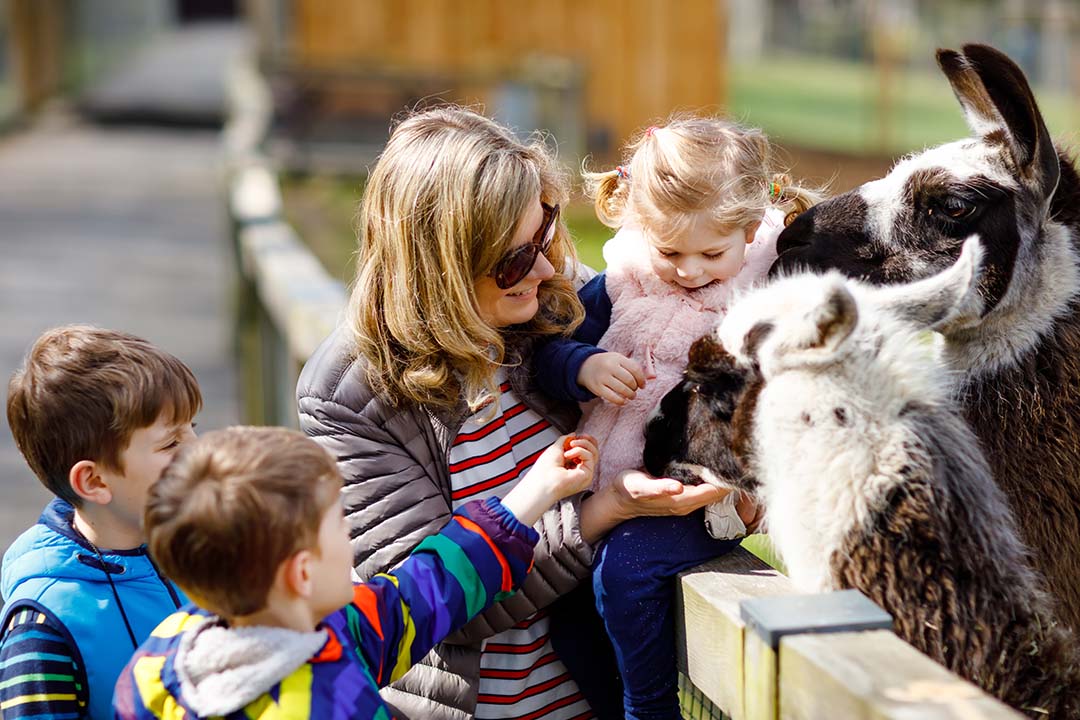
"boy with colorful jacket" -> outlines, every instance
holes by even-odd
[[[125,333],[85,326],[66,326],[47,331],[32,345],[23,365],[9,380],[6,415],[17,446],[40,481],[55,495],[36,524],[21,535],[4,554],[0,591],[7,605],[0,621],[0,710],[5,718],[111,718],[111,699],[116,680],[134,650],[161,620],[187,601],[184,595],[163,575],[146,551],[140,520],[147,490],[172,458],[178,446],[194,436],[192,420],[203,402],[195,377],[181,361],[141,339]]]
[[[529,472],[505,498],[473,502],[456,511],[439,534],[426,538],[395,570],[355,586],[350,579],[353,558],[339,493],[342,481],[333,458],[303,434],[279,428],[231,428],[204,436],[183,450],[150,493],[144,520],[151,553],[199,607],[189,606],[166,619],[136,653],[117,684],[113,707],[119,720],[222,717],[229,720],[262,716],[269,708],[288,718],[390,718],[377,689],[399,678],[437,642],[497,600],[514,591],[530,568],[537,535],[531,526],[552,504],[589,486],[595,466],[595,446],[590,438],[562,439],[543,453]]]

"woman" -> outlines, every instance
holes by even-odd
[[[540,140],[522,144],[509,130],[467,109],[441,108],[412,115],[397,126],[372,172],[360,207],[357,276],[350,299],[347,322],[326,340],[304,368],[298,387],[300,426],[336,457],[346,483],[342,494],[351,527],[356,571],[363,579],[396,565],[422,538],[440,531],[458,504],[491,494],[502,495],[528,470],[536,454],[576,426],[578,408],[543,397],[534,387],[527,361],[535,344],[546,337],[568,333],[582,321],[574,248],[557,211],[568,200],[568,180]],[[601,493],[570,498],[550,509],[536,526],[541,535],[533,568],[521,591],[494,606],[439,646],[384,695],[400,718],[591,717],[589,706],[563,664],[550,639],[551,617],[541,611],[589,576],[595,543],[622,520],[642,515],[685,514],[722,499],[723,493],[710,485],[690,486],[629,472]]]

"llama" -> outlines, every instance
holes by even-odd
[[[984,303],[975,286],[980,247],[973,239],[952,269],[904,288],[875,288],[836,274],[791,276],[751,293],[730,311],[717,335],[696,341],[684,382],[665,397],[648,430],[647,465],[654,474],[687,475],[700,465],[728,478],[733,486],[754,492],[766,505],[770,536],[797,589],[810,592],[857,588],[894,616],[896,633],[936,661],[1032,717],[1080,717],[1080,669],[1071,634],[1056,618],[1041,577],[1032,569],[1001,490],[995,485],[975,437],[957,411],[938,345],[927,328],[949,329],[978,317]]]
[[[958,374],[957,390],[965,417],[982,444],[996,482],[1006,494],[1022,536],[1059,607],[1061,619],[1080,632],[1080,311],[1080,179],[1070,158],[1055,149],[1033,95],[1020,69],[1001,53],[987,46],[967,45],[960,51],[938,50],[937,59],[963,109],[975,137],[934,148],[899,161],[887,176],[834,198],[799,216],[779,238],[775,272],[780,275],[799,269],[832,270],[875,283],[900,283],[927,276],[953,262],[966,236],[978,232],[986,247],[985,269],[979,290],[985,301],[982,316],[944,333],[948,366]]]

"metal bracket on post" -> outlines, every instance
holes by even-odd
[[[740,618],[773,650],[778,649],[780,640],[784,635],[816,633],[832,633],[882,629],[891,631],[893,618],[858,590],[850,589],[822,594],[762,597],[742,601],[740,605]]]

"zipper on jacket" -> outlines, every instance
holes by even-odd
[[[163,585],[167,591],[176,609],[180,609],[181,603],[179,597],[176,593],[171,581],[166,578],[153,560],[149,552],[145,552],[145,557],[155,572],[159,580]]]

